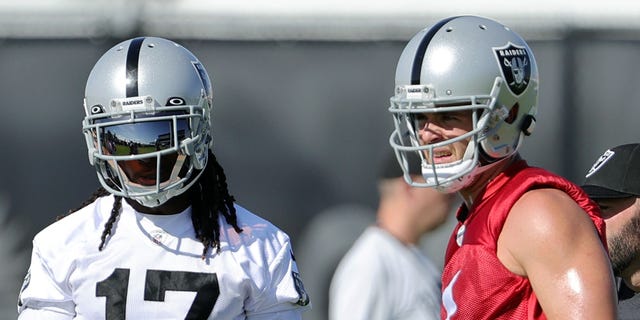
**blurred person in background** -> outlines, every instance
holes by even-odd
[[[93,67],[86,84],[83,127],[90,162],[95,168],[102,187],[76,210],[39,232],[34,238],[30,268],[20,293],[18,307],[19,319],[260,319],[301,319],[303,311],[310,307],[296,264],[288,235],[269,222],[236,204],[227,187],[227,176],[214,155],[211,127],[212,89],[209,76],[199,60],[183,46],[163,38],[141,37],[123,41],[106,52]]]
[[[529,166],[518,152],[524,138],[534,132],[538,102],[538,69],[532,52],[525,40],[508,27],[491,19],[471,15],[448,17],[417,33],[406,45],[397,63],[394,94],[389,108],[396,126],[389,140],[406,175],[413,154],[422,173],[422,179],[409,182],[415,186],[435,188],[443,192],[459,194],[464,202],[456,214],[458,222],[451,235],[446,252],[442,280],[441,319],[616,319],[615,285],[606,247],[605,225],[597,206],[577,185],[544,169]]]
[[[441,269],[435,266],[418,245],[422,237],[444,223],[453,206],[454,194],[439,193],[436,189],[411,187],[405,180],[404,174],[397,161],[394,153],[390,152],[378,180],[379,202],[376,214],[376,222],[363,232],[339,263],[331,282],[329,294],[329,320],[357,320],[412,319],[420,320],[439,319],[440,291],[440,279]],[[421,173],[419,167],[412,166],[410,172],[414,179],[420,179]]]
[[[375,209],[362,203],[354,202],[346,202],[331,206],[315,214],[299,237],[296,253],[296,260],[300,269],[304,270],[303,277],[306,291],[313,299],[313,308],[304,314],[305,320],[328,320],[329,287],[336,268],[340,261],[356,240],[365,229],[375,222]]]
[[[616,146],[607,150],[597,159],[588,172],[582,187],[592,199],[596,201],[600,208],[606,223],[606,231],[608,246],[614,274],[616,278],[618,301],[618,315],[621,320],[640,319],[640,273],[640,144],[634,143]]]

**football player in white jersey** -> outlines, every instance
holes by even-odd
[[[120,42],[101,57],[90,73],[85,92],[83,129],[91,163],[95,168],[102,187],[77,210],[44,229],[34,237],[30,268],[21,291],[18,304],[19,319],[301,319],[302,312],[310,306],[294,259],[289,237],[275,226],[238,205],[228,191],[226,177],[212,150],[210,114],[212,101],[212,88],[206,71],[196,57],[181,45],[162,38],[142,37]]]

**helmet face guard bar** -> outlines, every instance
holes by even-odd
[[[182,185],[184,181],[178,176],[187,157],[183,155],[178,156],[174,161],[161,160],[161,156],[157,155],[154,159],[156,169],[154,185],[145,185],[131,181],[120,165],[122,161],[113,160],[101,161],[97,163],[102,174],[97,175],[106,190],[113,194],[129,198],[146,197],[150,197],[164,190],[173,188]],[[173,167],[168,178],[164,178],[165,175],[161,168],[161,163],[168,162]],[[192,167],[188,173],[194,169]]]
[[[204,113],[206,109],[200,106],[188,106],[184,105],[150,109],[147,107],[131,108],[124,110],[87,116],[83,122],[83,127],[91,161],[97,167],[98,177],[104,188],[112,194],[135,199],[146,206],[157,206],[176,194],[175,189],[183,190],[192,185],[201,171],[193,178],[195,169],[202,169],[206,164],[206,156],[203,164],[196,166],[185,166],[185,162],[191,162],[197,156],[194,151],[208,148],[208,119]],[[146,166],[155,166],[155,177],[152,183],[142,183],[129,176],[124,168],[127,164],[136,161],[146,163]],[[195,146],[194,142],[203,142],[204,146]]]
[[[478,148],[481,141],[487,137],[487,124],[491,122],[494,115],[501,79],[496,79],[490,95],[464,96],[445,98],[436,98],[428,92],[435,92],[429,86],[419,85],[399,86],[396,90],[397,94],[390,98],[390,106],[388,110],[393,116],[395,128],[388,141],[392,147],[405,174],[405,180],[411,185],[421,187],[436,187],[443,186],[453,183],[467,175],[477,167],[479,162]],[[455,138],[430,144],[420,142],[419,133],[422,128],[416,119],[416,115],[453,112],[471,111],[473,129],[468,132]],[[434,157],[434,150],[466,139],[470,139],[463,159],[450,163],[436,164]],[[415,152],[420,160],[424,181],[417,181],[408,174],[407,152]]]
[[[444,164],[436,164],[434,158],[434,154],[433,150],[462,140],[471,139],[467,148],[469,150],[474,148],[478,143],[478,136],[479,130],[475,130],[471,131],[452,139],[431,144],[418,145],[415,131],[411,129],[402,131],[402,129],[395,129],[388,140],[395,152],[399,162],[404,172],[404,177],[407,183],[413,186],[422,187],[436,187],[457,180],[473,169],[473,164],[478,162],[478,156],[477,152],[473,152],[471,158]],[[409,173],[408,155],[406,155],[411,152],[416,153],[420,163],[419,165],[423,174],[424,181],[416,181]],[[462,164],[465,169],[458,172],[448,172],[447,167],[453,168]],[[409,125],[396,123],[396,128],[409,127]],[[477,115],[473,112],[473,124],[477,123]],[[397,122],[401,121],[402,116],[397,116]]]
[[[190,120],[198,115],[186,114],[175,114],[167,113],[163,116],[155,116],[151,118],[141,116],[132,112],[128,115],[119,117],[127,119],[115,121],[100,121],[104,119],[96,119],[91,125],[86,125],[84,129],[90,131],[97,144],[96,149],[98,156],[107,159],[113,159],[124,156],[142,156],[157,152],[165,154],[169,152],[178,152],[180,148],[180,141],[188,137],[192,138]]]

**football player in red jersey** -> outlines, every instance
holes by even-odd
[[[441,315],[442,319],[616,319],[615,287],[605,243],[604,224],[597,207],[580,188],[566,179],[542,169],[529,166],[517,153],[524,137],[533,133],[538,97],[538,69],[531,49],[523,39],[509,28],[491,19],[475,16],[457,16],[444,19],[416,34],[407,44],[399,59],[396,71],[396,86],[389,110],[393,115],[395,127],[389,142],[399,155],[401,166],[407,171],[407,153],[417,153],[425,182],[413,181],[412,185],[436,188],[446,193],[457,192],[464,201],[457,214],[458,222],[452,234],[446,251],[442,282],[443,288]]]

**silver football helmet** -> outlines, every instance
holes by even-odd
[[[445,192],[455,192],[468,185],[476,175],[500,160],[514,154],[520,147],[523,137],[532,133],[537,109],[538,83],[538,72],[536,62],[530,48],[520,36],[505,26],[493,20],[475,16],[460,16],[448,18],[420,31],[408,42],[398,61],[395,79],[395,94],[391,97],[389,110],[393,115],[395,128],[390,137],[390,142],[404,171],[407,182],[415,186],[435,187]],[[461,136],[431,144],[424,144],[419,141],[419,127],[416,127],[416,115],[456,111],[472,110],[473,129]],[[451,163],[435,164],[432,150],[465,139],[469,140],[463,159]],[[425,181],[414,181],[408,173],[407,153],[417,152]]]
[[[83,131],[86,141],[90,163],[96,168],[98,178],[104,188],[113,194],[134,199],[146,207],[157,207],[169,199],[186,191],[197,179],[206,165],[211,142],[210,115],[212,100],[212,88],[208,74],[197,58],[189,51],[180,45],[166,39],[151,37],[141,37],[124,41],[109,49],[97,62],[89,75],[85,89]]]

